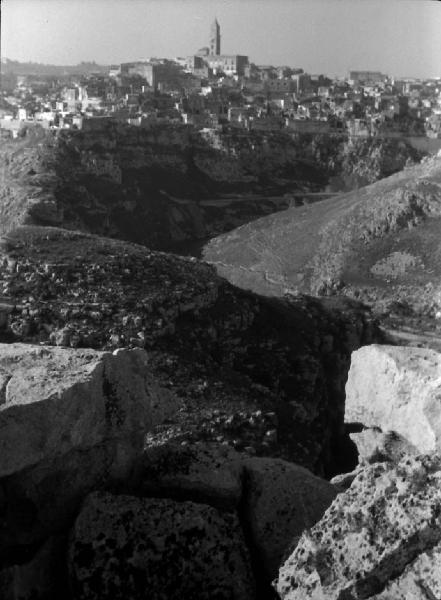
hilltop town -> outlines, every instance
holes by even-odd
[[[347,77],[337,78],[307,73],[301,67],[257,65],[244,55],[222,53],[220,26],[216,19],[210,28],[209,43],[192,55],[175,58],[150,58],[104,67],[91,63],[84,63],[75,67],[58,67],[33,64],[25,65],[3,58],[0,100],[0,135],[16,137],[35,124],[50,130],[99,128],[102,123],[110,120],[141,127],[148,127],[154,124],[184,124],[214,140],[218,131],[284,131],[288,133],[339,134],[345,136],[410,138],[417,149],[425,151],[439,149],[441,145],[441,79],[399,79],[374,71],[350,71]]]

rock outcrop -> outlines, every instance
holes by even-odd
[[[145,434],[176,409],[171,392],[159,387],[149,373],[146,353],[142,350],[117,350],[114,354],[90,350],[72,350],[20,344],[0,346],[0,371],[2,382],[2,401],[0,405],[0,476],[2,528],[0,543],[0,560],[7,559],[22,547],[40,543],[42,539],[65,529],[86,491],[106,485],[116,485],[128,478],[135,459],[142,452]],[[157,404],[163,405],[158,412]]]
[[[439,597],[440,584],[439,549],[441,538],[441,460],[439,456],[406,457],[399,464],[379,463],[363,468],[347,491],[338,495],[320,522],[303,535],[298,545],[280,570],[277,586],[281,598],[288,600],[335,600],[343,598],[384,599],[410,598],[420,600]]]
[[[441,542],[441,461],[438,430],[440,363],[440,353],[423,348],[399,347],[371,345],[354,352],[346,388],[347,395],[345,419],[353,429],[355,424],[364,429],[350,434],[359,451],[359,466],[353,471],[334,478],[333,483],[339,493],[320,521],[302,536],[296,547],[280,569],[276,587],[281,598],[289,600],[339,600],[343,598],[378,600],[424,600],[441,597],[441,572],[439,562]]]
[[[441,544],[437,544],[436,546],[421,553],[413,562],[409,564],[401,575],[397,578],[390,581],[382,592],[372,597],[372,600],[429,600],[441,598],[441,571],[440,567],[441,557]]]
[[[0,174],[0,234],[20,225],[27,224],[61,226],[140,243],[156,249],[169,250],[178,247],[185,251],[200,246],[207,238],[232,229],[259,217],[287,208],[295,199],[290,194],[299,194],[323,191],[331,175],[343,175],[339,184],[356,187],[358,183],[369,182],[404,167],[407,157],[416,158],[416,153],[402,142],[370,140],[358,141],[355,152],[352,144],[347,144],[344,136],[292,134],[282,131],[239,131],[234,128],[204,134],[182,124],[151,124],[138,127],[106,119],[99,122],[85,121],[84,130],[61,130],[55,135],[33,128],[25,138],[3,143],[0,158],[3,168]],[[378,152],[378,146],[395,146],[384,155]],[[354,172],[354,156],[358,167],[361,161],[365,168],[359,173]],[[376,155],[373,166],[370,154]]]
[[[0,435],[2,452],[0,458],[0,592],[8,600],[56,600],[72,591],[74,600],[85,598],[143,598],[147,590],[151,598],[269,598],[269,584],[279,561],[302,530],[318,521],[335,496],[334,487],[305,469],[284,461],[241,454],[224,444],[161,442],[161,428],[167,427],[182,402],[157,383],[145,351],[139,349],[106,351],[11,344],[0,346],[0,367],[3,394],[0,409]],[[65,558],[70,528],[69,572]]]
[[[357,447],[359,463],[362,464],[387,461],[392,462],[396,462],[408,455],[415,455],[419,454],[418,449],[404,437],[395,431],[391,430],[384,432],[378,427],[364,428],[361,432],[348,434]]]
[[[93,131],[61,130],[54,139],[52,133],[32,131],[26,138],[4,143],[0,155],[3,167],[0,177],[0,233],[6,233],[16,226],[26,224],[61,226],[144,244],[157,249],[169,250],[180,244],[184,248],[260,216],[288,207],[291,199],[283,194],[287,190],[318,190],[327,182],[319,165],[304,165],[304,149],[311,145],[310,137],[304,142],[293,140],[291,136],[274,132],[220,133],[210,140],[188,126],[163,124],[137,127],[105,120]]]
[[[359,423],[366,427],[378,427],[383,432],[394,431],[405,439],[421,453],[439,451],[441,444],[441,354],[433,350],[422,348],[401,347],[370,345],[353,352],[346,388],[346,397],[345,420],[349,423]]]
[[[71,350],[47,347],[35,347],[23,344],[2,345],[0,355],[0,377],[2,396],[0,407],[0,438],[1,442],[0,478],[77,450],[84,450],[106,442],[131,441],[134,453],[138,453],[143,443],[143,434],[153,426],[152,398],[158,394],[157,389],[149,391],[147,380],[147,356],[143,350],[119,350],[114,354],[90,350]],[[22,434],[25,425],[26,435]]]
[[[127,487],[144,496],[160,496],[177,499],[191,500],[195,502],[204,503],[223,509],[237,509],[242,496],[243,464],[243,457],[229,446],[215,443],[208,443],[182,444],[170,442],[156,445],[147,445],[142,454],[137,460]]]

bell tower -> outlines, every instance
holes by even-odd
[[[210,55],[221,55],[221,45],[220,26],[216,17],[211,26],[210,33],[210,41],[209,45],[210,51]]]

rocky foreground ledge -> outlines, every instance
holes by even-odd
[[[371,345],[354,352],[346,390],[346,420],[357,423],[363,430],[351,435],[358,447],[360,464],[353,473],[336,478],[335,482],[342,492],[337,496],[320,521],[312,528],[304,532],[295,549],[281,567],[276,585],[280,597],[287,600],[340,600],[344,599],[397,600],[429,600],[441,598],[441,516],[440,387],[441,354],[428,349],[381,346]]]
[[[0,590],[4,599],[110,600],[116,598],[224,599],[355,600],[424,600],[441,597],[441,459],[437,434],[441,429],[437,404],[441,355],[431,350],[371,345],[354,352],[346,392],[346,420],[357,418],[358,432],[351,435],[359,449],[359,466],[329,483],[296,464],[278,458],[253,456],[222,443],[161,438],[153,433],[169,425],[182,402],[174,392],[161,386],[150,370],[149,355],[142,349],[121,349],[113,352],[19,344],[0,345],[1,402],[0,407]],[[431,447],[414,432],[427,432],[433,431]]]
[[[247,599],[271,597],[270,580],[275,577],[283,555],[306,527],[313,526],[336,495],[335,487],[303,468],[280,459],[262,458],[240,454],[227,445],[208,443],[147,443],[149,431],[168,420],[178,408],[178,398],[155,382],[150,373],[147,354],[140,349],[109,352],[13,344],[0,346],[0,377],[2,394],[0,408],[0,520],[0,587],[2,599],[69,598],[77,599],[152,598],[228,598]]]
[[[389,463],[377,463],[364,468],[358,474],[348,491],[338,496],[319,523],[303,535],[294,552],[280,570],[277,588],[282,598],[292,600],[322,599],[330,600],[347,599],[394,600],[402,599],[424,600],[441,597],[441,458],[437,456],[406,457],[396,465]]]

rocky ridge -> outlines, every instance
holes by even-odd
[[[317,472],[333,471],[343,453],[339,446],[343,430],[344,387],[351,352],[359,346],[381,338],[374,322],[360,305],[347,301],[322,301],[309,298],[268,300],[235,288],[217,276],[211,267],[195,260],[150,251],[142,247],[55,228],[28,227],[13,231],[4,239],[0,267],[0,288],[3,292],[3,327],[0,334],[4,340],[112,350],[119,347],[140,347],[149,350],[151,363],[160,384],[178,394],[183,401],[178,419],[156,435],[192,440],[205,439],[227,442],[241,449],[248,447],[260,453],[275,453],[285,458],[292,458]]]
[[[433,320],[440,308],[440,278],[438,254],[438,243],[441,208],[440,198],[441,158],[433,157],[392,176],[353,192],[304,207],[298,207],[257,220],[211,241],[204,250],[204,258],[215,265],[220,274],[241,287],[272,296],[303,293],[322,295],[342,294],[359,299],[373,306],[379,315],[386,316],[397,311],[400,318],[425,316]]]

